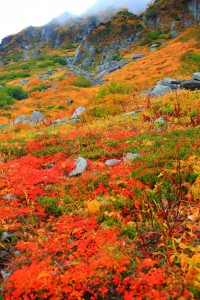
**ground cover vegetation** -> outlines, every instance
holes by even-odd
[[[147,46],[139,43],[135,46],[137,51],[145,50],[145,57],[140,60],[127,64],[124,68],[104,77],[105,83],[101,86],[94,86],[82,77],[75,77],[67,67],[61,67],[63,60],[57,56],[44,55],[27,62],[13,62],[1,68],[0,111],[0,266],[2,270],[0,274],[0,297],[5,300],[32,299],[92,299],[152,300],[156,299],[193,300],[200,298],[200,248],[199,243],[200,201],[200,91],[176,91],[159,97],[150,97],[143,92],[165,77],[190,78],[193,71],[199,71],[199,26],[190,29],[155,52],[150,52]],[[35,110],[40,111],[46,118],[43,122],[34,124],[29,123],[13,125],[13,121],[20,115],[28,116]],[[53,124],[53,120],[70,118],[78,106],[83,106],[87,109],[80,117],[80,122]],[[81,175],[69,177],[70,172],[75,168],[75,162],[78,157],[86,158],[88,164],[87,168]],[[9,76],[17,70],[29,72],[28,82],[23,88],[18,88],[23,76]],[[36,74],[49,69],[50,66],[54,72],[47,78],[39,78]],[[109,166],[104,163],[111,159],[116,159],[119,163]],[[127,56],[135,49],[131,48],[121,54]],[[122,114],[137,110],[136,114],[126,116]],[[154,122],[161,117],[165,119],[165,123]],[[136,154],[133,160],[128,158],[129,153]]]

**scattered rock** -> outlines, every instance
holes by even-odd
[[[134,115],[141,112],[141,111],[146,110],[144,108],[142,109],[140,109],[129,112],[122,114],[123,117],[128,116]]]
[[[81,106],[77,108],[73,114],[71,118],[72,119],[77,119],[77,117],[81,115],[86,109],[85,107]]]
[[[67,100],[68,105],[69,104],[72,104],[74,101],[71,99]]]
[[[66,119],[58,119],[56,120],[55,120],[51,123],[55,125],[57,124],[66,123],[69,121]]]
[[[54,84],[56,83],[52,84],[51,88],[55,88],[59,85],[58,84]]]
[[[4,231],[1,237],[1,242],[11,242],[12,240],[12,235],[9,233],[5,231],[5,233]]]
[[[79,123],[80,121],[80,119],[78,118],[73,118],[69,120],[69,123]]]
[[[23,80],[19,83],[23,86],[29,83],[29,80]]]
[[[200,81],[200,72],[195,72],[197,73],[193,73],[193,77],[192,78],[193,80],[197,80]]]
[[[124,162],[130,162],[136,159],[141,157],[141,154],[139,153],[127,153],[125,157],[123,159]]]
[[[157,50],[157,48],[162,44],[158,43],[156,44],[152,44],[149,48],[152,52]]]
[[[2,269],[0,272],[3,278],[4,279],[8,278],[12,273],[12,272],[5,269]]]
[[[0,88],[3,88],[3,85],[0,85]]]
[[[46,119],[41,113],[37,111],[33,111],[30,117],[30,122],[33,123],[39,123],[45,121]]]
[[[69,174],[70,177],[81,175],[87,168],[88,166],[87,159],[86,161],[83,157],[79,157],[75,162],[76,168],[71,172]]]
[[[108,160],[104,163],[108,166],[112,166],[121,162],[121,160],[115,159],[111,159],[109,160]]]
[[[29,123],[29,119],[24,115],[19,116],[16,120],[15,120],[13,124],[15,125],[18,124],[25,124]]]
[[[155,96],[165,95],[166,94],[172,92],[172,89],[168,86],[163,85],[158,83],[156,86],[148,91],[148,95]]]
[[[198,80],[187,80],[189,81],[185,81],[181,83],[180,87],[184,89],[193,91],[198,89],[199,91],[200,87],[200,81]]]
[[[145,56],[144,54],[134,54],[130,57],[134,60],[136,60],[141,58]]]
[[[53,75],[53,71],[50,69],[46,71],[46,74],[49,75]]]
[[[159,132],[166,128],[167,123],[164,117],[159,117],[161,118],[157,118],[154,122],[154,123],[156,127],[158,132]]]
[[[3,197],[3,199],[7,200],[11,200],[10,201],[14,199],[14,195],[10,194],[7,194],[7,195]]]

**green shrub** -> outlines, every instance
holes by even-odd
[[[194,52],[188,52],[183,55],[181,59],[183,63],[181,67],[181,72],[184,74],[190,74],[196,71],[199,71],[200,69],[200,53]]]
[[[22,72],[14,73],[11,72],[3,75],[0,75],[0,81],[9,81],[19,78],[26,78],[31,76],[30,74],[26,72]]]
[[[58,207],[56,200],[53,198],[46,197],[41,200],[41,206],[45,208],[45,213],[51,214],[56,216],[57,217],[61,216],[62,214],[62,209],[59,205]]]
[[[76,81],[73,82],[72,85],[80,87],[91,87],[92,85],[91,81],[87,79],[82,76],[78,76]]]
[[[27,91],[26,93],[21,86],[6,86],[6,88],[5,89],[7,94],[13,98],[17,100],[21,100],[29,98],[28,97]]]
[[[106,95],[111,94],[129,94],[130,92],[130,87],[128,87],[128,86],[124,84],[120,84],[113,82],[109,84],[104,86],[101,88],[100,89],[96,97],[97,99],[102,98],[104,98]]]
[[[7,106],[8,105],[10,105],[14,103],[15,101],[14,99],[3,90],[0,90],[0,108],[3,108]]]

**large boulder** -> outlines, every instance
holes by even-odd
[[[33,123],[40,123],[46,120],[46,119],[41,113],[37,111],[33,111],[31,114],[30,118],[30,122]]]
[[[83,157],[79,157],[75,162],[76,168],[71,172],[69,174],[70,177],[81,175],[87,168],[88,166],[87,159],[86,161]]]
[[[150,90],[149,89],[148,95],[153,96],[159,96],[164,95],[173,91],[172,90],[169,86],[161,85],[163,84],[158,83],[155,87]]]
[[[199,91],[200,87],[200,80],[190,80],[182,82],[180,86],[184,89],[193,91],[198,89]]]
[[[71,118],[72,119],[77,119],[77,117],[81,115],[86,109],[85,107],[81,106],[77,108],[73,114]]]
[[[197,80],[200,81],[200,72],[195,72],[197,73],[193,73],[193,77],[192,78],[193,80]]]
[[[25,124],[29,123],[29,119],[24,115],[19,116],[16,120],[15,120],[13,124],[15,125],[20,124]]]

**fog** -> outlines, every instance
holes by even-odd
[[[150,1],[151,0],[97,0],[96,3],[91,6],[86,12],[88,14],[94,14],[111,7],[114,8],[128,8],[129,10],[130,11],[136,14],[137,14],[144,11],[147,5]]]

